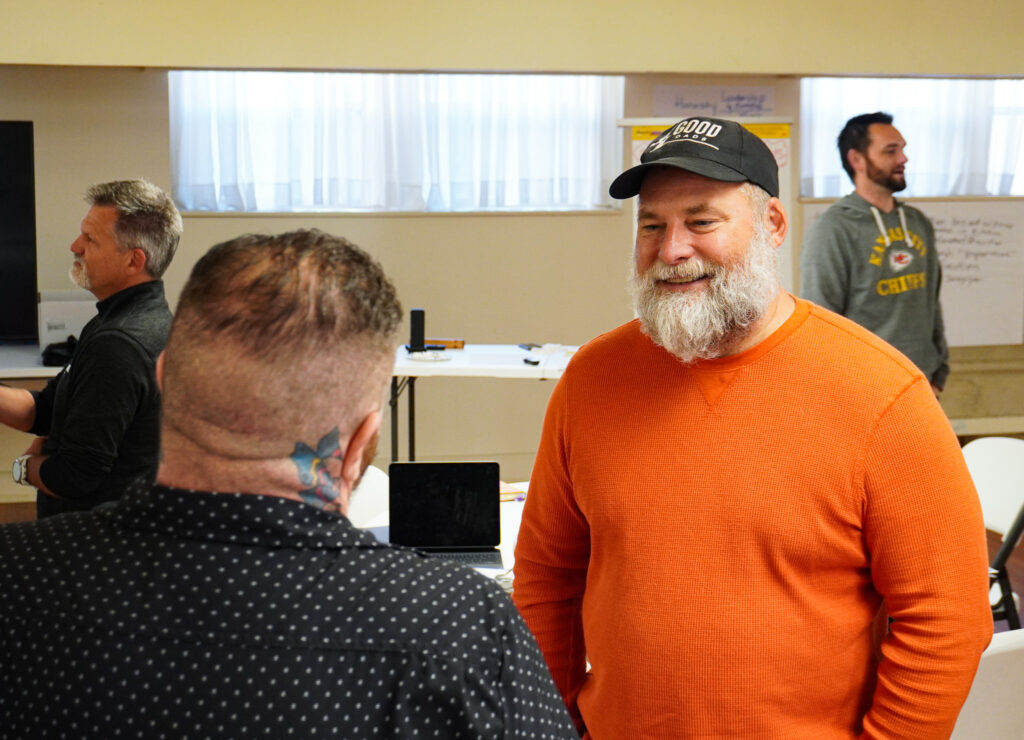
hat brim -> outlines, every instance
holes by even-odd
[[[614,180],[609,189],[609,194],[615,199],[627,199],[638,195],[641,189],[643,180],[652,168],[666,166],[684,170],[716,180],[728,182],[743,182],[748,180],[747,176],[725,165],[705,159],[693,157],[667,157],[653,162],[643,163],[626,170]]]

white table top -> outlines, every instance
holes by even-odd
[[[47,367],[43,365],[39,344],[29,345],[0,345],[0,379],[39,378],[47,378],[56,376],[62,368],[58,367]]]
[[[410,354],[403,346],[397,350],[394,375],[402,377],[485,377],[539,379],[556,379],[560,377],[572,355],[577,350],[576,346],[550,344],[528,351],[516,345],[467,344],[464,349],[450,349]]]
[[[556,379],[560,377],[577,346],[549,344],[529,352],[516,345],[467,344],[464,349],[409,354],[403,346],[397,350],[394,375],[402,377],[481,377],[543,379]],[[43,366],[38,345],[2,345],[0,349],[0,379],[37,378],[55,377],[61,368]],[[524,360],[531,360],[537,364],[528,363]]]

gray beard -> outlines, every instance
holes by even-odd
[[[761,227],[752,238],[744,261],[731,265],[723,265],[696,258],[672,267],[657,260],[643,275],[637,274],[635,258],[629,288],[643,331],[654,341],[686,364],[725,355],[754,329],[755,324],[765,313],[779,290],[776,261],[776,251],[765,228]],[[711,276],[706,289],[692,294],[667,291],[660,288],[656,281],[670,277],[696,277],[705,274]]]
[[[68,275],[73,284],[86,290],[91,290],[91,282],[86,272],[84,264],[73,261],[72,265],[69,269]],[[76,271],[76,265],[78,268]]]

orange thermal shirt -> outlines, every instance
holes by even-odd
[[[535,634],[573,716],[598,740],[628,738],[942,738],[950,732],[992,628],[987,592],[987,557],[980,506],[955,437],[925,378],[904,356],[853,323],[801,300],[791,318],[767,340],[740,355],[684,366],[642,334],[634,321],[594,340],[578,352],[551,397],[516,550],[515,601]],[[879,653],[875,625],[882,602],[893,621]]]

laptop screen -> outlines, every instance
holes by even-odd
[[[394,462],[389,467],[389,492],[390,542],[420,548],[450,549],[495,547],[500,543],[499,467],[496,462]]]

